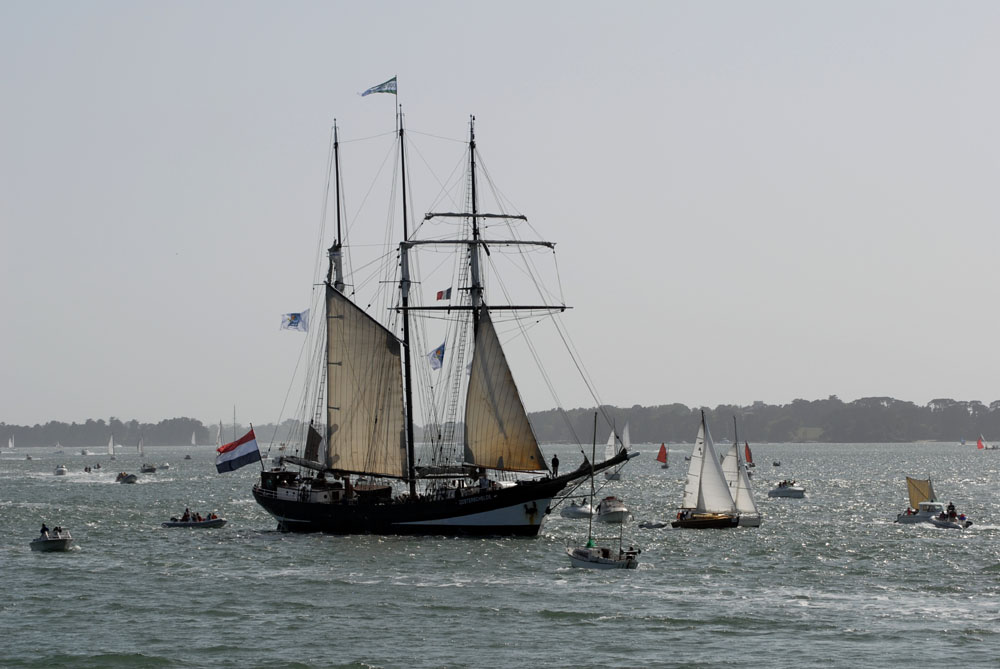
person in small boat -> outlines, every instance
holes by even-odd
[[[947,512],[948,518],[953,519],[957,518],[957,515],[955,507],[953,503],[949,501],[949,504],[947,508]]]
[[[189,508],[185,508],[185,510],[181,518],[181,522],[186,522],[190,521],[191,517],[190,511]]]
[[[552,462],[552,474],[553,478],[558,477],[559,460],[557,455],[553,455]]]
[[[48,538],[49,534],[49,529],[43,521],[40,532],[41,536],[41,538]]]

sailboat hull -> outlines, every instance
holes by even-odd
[[[697,514],[684,518],[680,518],[670,523],[673,528],[697,529],[723,529],[737,527],[739,523],[739,516],[724,514]]]
[[[382,495],[376,486],[349,497],[341,490],[310,479],[311,483],[297,482],[290,472],[272,470],[261,474],[261,483],[252,487],[255,500],[277,520],[279,530],[294,532],[322,532],[334,534],[371,534],[523,536],[537,536],[549,514],[551,502],[571,482],[591,475],[590,467],[586,463],[573,472],[554,478],[545,478],[504,486],[451,488],[438,495],[419,495],[415,501],[407,497],[392,498],[387,487]],[[628,453],[623,450],[612,459],[593,467],[594,472],[605,470],[628,459]]]
[[[336,534],[398,534],[536,536],[544,523],[552,499],[566,486],[560,480],[545,480],[490,490],[467,489],[460,497],[420,499],[416,501],[386,501],[360,498],[333,502],[300,501],[280,498],[281,489],[272,491],[256,485],[253,490],[256,501],[277,519],[279,530],[295,532],[322,532]]]

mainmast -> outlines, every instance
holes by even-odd
[[[410,338],[410,315],[408,310],[410,281],[407,255],[404,252],[401,256],[401,299],[403,311],[403,346],[404,368],[405,433],[407,453],[407,471],[411,498],[416,496],[416,478],[413,415],[412,382],[412,368]],[[403,237],[405,243],[408,239],[407,201],[404,130],[401,109],[398,115],[398,130],[401,174]]]
[[[335,118],[333,129],[334,135],[334,172],[336,199],[336,240],[329,250],[329,265],[327,277],[327,284],[331,283],[337,291],[343,293],[345,285],[343,275],[341,212],[340,179],[339,174],[339,148],[338,131]]]
[[[470,169],[471,209],[472,241],[470,247],[470,263],[471,297],[473,321],[473,334],[477,333],[480,319],[480,308],[482,304],[482,287],[479,260],[479,247],[480,233],[478,225],[478,214],[476,168],[475,158],[476,148],[474,133],[475,116],[470,116],[470,140],[469,145]]]

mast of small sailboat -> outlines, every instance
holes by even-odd
[[[408,269],[404,268],[401,277],[401,299],[403,315],[403,350],[404,372],[405,434],[407,453],[407,473],[411,498],[416,498],[416,475],[413,418],[412,377],[412,368],[410,339],[409,290]],[[403,238],[404,242],[409,239],[408,229],[404,131],[401,107],[398,116],[398,129],[401,175],[402,207]],[[402,261],[407,262],[405,253]]]
[[[598,413],[595,410],[592,447],[592,456],[590,464],[590,512],[588,516],[589,520],[588,535],[588,548],[592,544],[593,534],[592,536],[593,518],[595,512],[594,503],[595,488],[594,485],[594,464],[596,456],[596,441]]]

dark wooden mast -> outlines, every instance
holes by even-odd
[[[411,497],[416,497],[416,477],[413,414],[412,383],[412,367],[410,337],[410,317],[408,309],[409,300],[408,296],[409,286],[408,274],[405,270],[401,275],[401,299],[403,310],[404,395],[405,409],[405,423],[404,427],[407,453],[407,475],[409,483],[409,489]],[[398,131],[401,173],[403,238],[404,242],[408,240],[407,195],[404,131],[401,108],[398,115]]]

